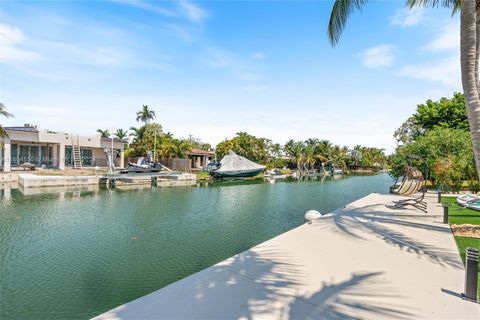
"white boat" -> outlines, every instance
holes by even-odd
[[[465,195],[460,195],[456,200],[458,204],[466,208],[469,208],[475,210],[480,211],[480,196],[469,194]]]
[[[281,170],[275,169],[271,169],[266,172],[264,176],[267,179],[285,179],[287,176],[280,171]]]
[[[341,169],[334,169],[330,172],[334,175],[339,175],[343,174],[343,170]]]

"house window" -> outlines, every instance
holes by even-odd
[[[81,148],[81,151],[82,165],[90,166],[93,162],[93,153],[92,149],[85,149]]]
[[[73,164],[72,159],[72,147],[67,147],[66,145],[65,150],[65,165],[71,165]]]
[[[18,165],[18,155],[17,151],[18,145],[16,144],[11,144],[11,165],[15,165],[14,166]]]

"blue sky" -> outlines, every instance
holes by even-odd
[[[337,144],[352,146],[358,144],[394,149],[393,131],[415,110],[417,104],[461,91],[459,53],[459,20],[446,9],[417,9],[409,12],[404,6],[405,1],[376,1],[352,16],[338,46],[332,49],[325,34],[332,1],[137,1],[115,0],[111,1],[1,1],[0,6],[0,99],[16,117],[1,121],[5,125],[32,123],[48,129],[91,135],[99,128],[128,128],[136,125],[135,114],[144,103],[154,109],[164,129],[180,137],[192,136],[214,144],[242,130],[283,143],[291,138],[299,140],[314,137],[330,140]]]

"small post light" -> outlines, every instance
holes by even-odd
[[[448,223],[449,208],[448,204],[444,204],[443,207],[443,223]]]
[[[442,195],[441,191],[438,191],[437,196],[438,194],[438,201],[437,199],[438,203],[441,203],[441,195]]]
[[[477,300],[476,294],[477,294],[478,267],[479,251],[477,248],[470,248],[470,247],[466,249],[466,259],[465,282],[465,291],[462,295],[463,298],[470,301],[476,302]]]

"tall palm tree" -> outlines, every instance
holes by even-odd
[[[151,110],[148,105],[143,105],[141,110],[136,113],[137,117],[136,120],[139,121],[143,122],[144,124],[148,124],[149,121],[152,120],[156,117],[155,111]]]
[[[128,133],[129,132],[123,129],[117,129],[114,135],[119,139],[123,140],[123,139],[127,137]]]
[[[107,130],[97,129],[97,132],[100,133],[101,138],[108,138],[110,137],[110,133],[108,129]]]
[[[480,49],[480,4],[478,0],[407,0],[406,3],[411,8],[416,6],[435,7],[442,6],[451,8],[453,13],[460,10],[460,39],[461,67],[462,83],[470,128],[478,176],[480,177],[480,95],[479,91],[480,87],[478,72]],[[344,29],[349,16],[354,10],[360,10],[370,1],[366,0],[335,0],[330,17],[328,28],[328,34],[330,42],[334,46],[337,44]]]
[[[13,117],[13,115],[6,111],[6,109],[3,103],[0,103],[0,115],[1,115],[7,118]],[[8,136],[8,134],[1,124],[0,125],[0,137],[4,137]]]

